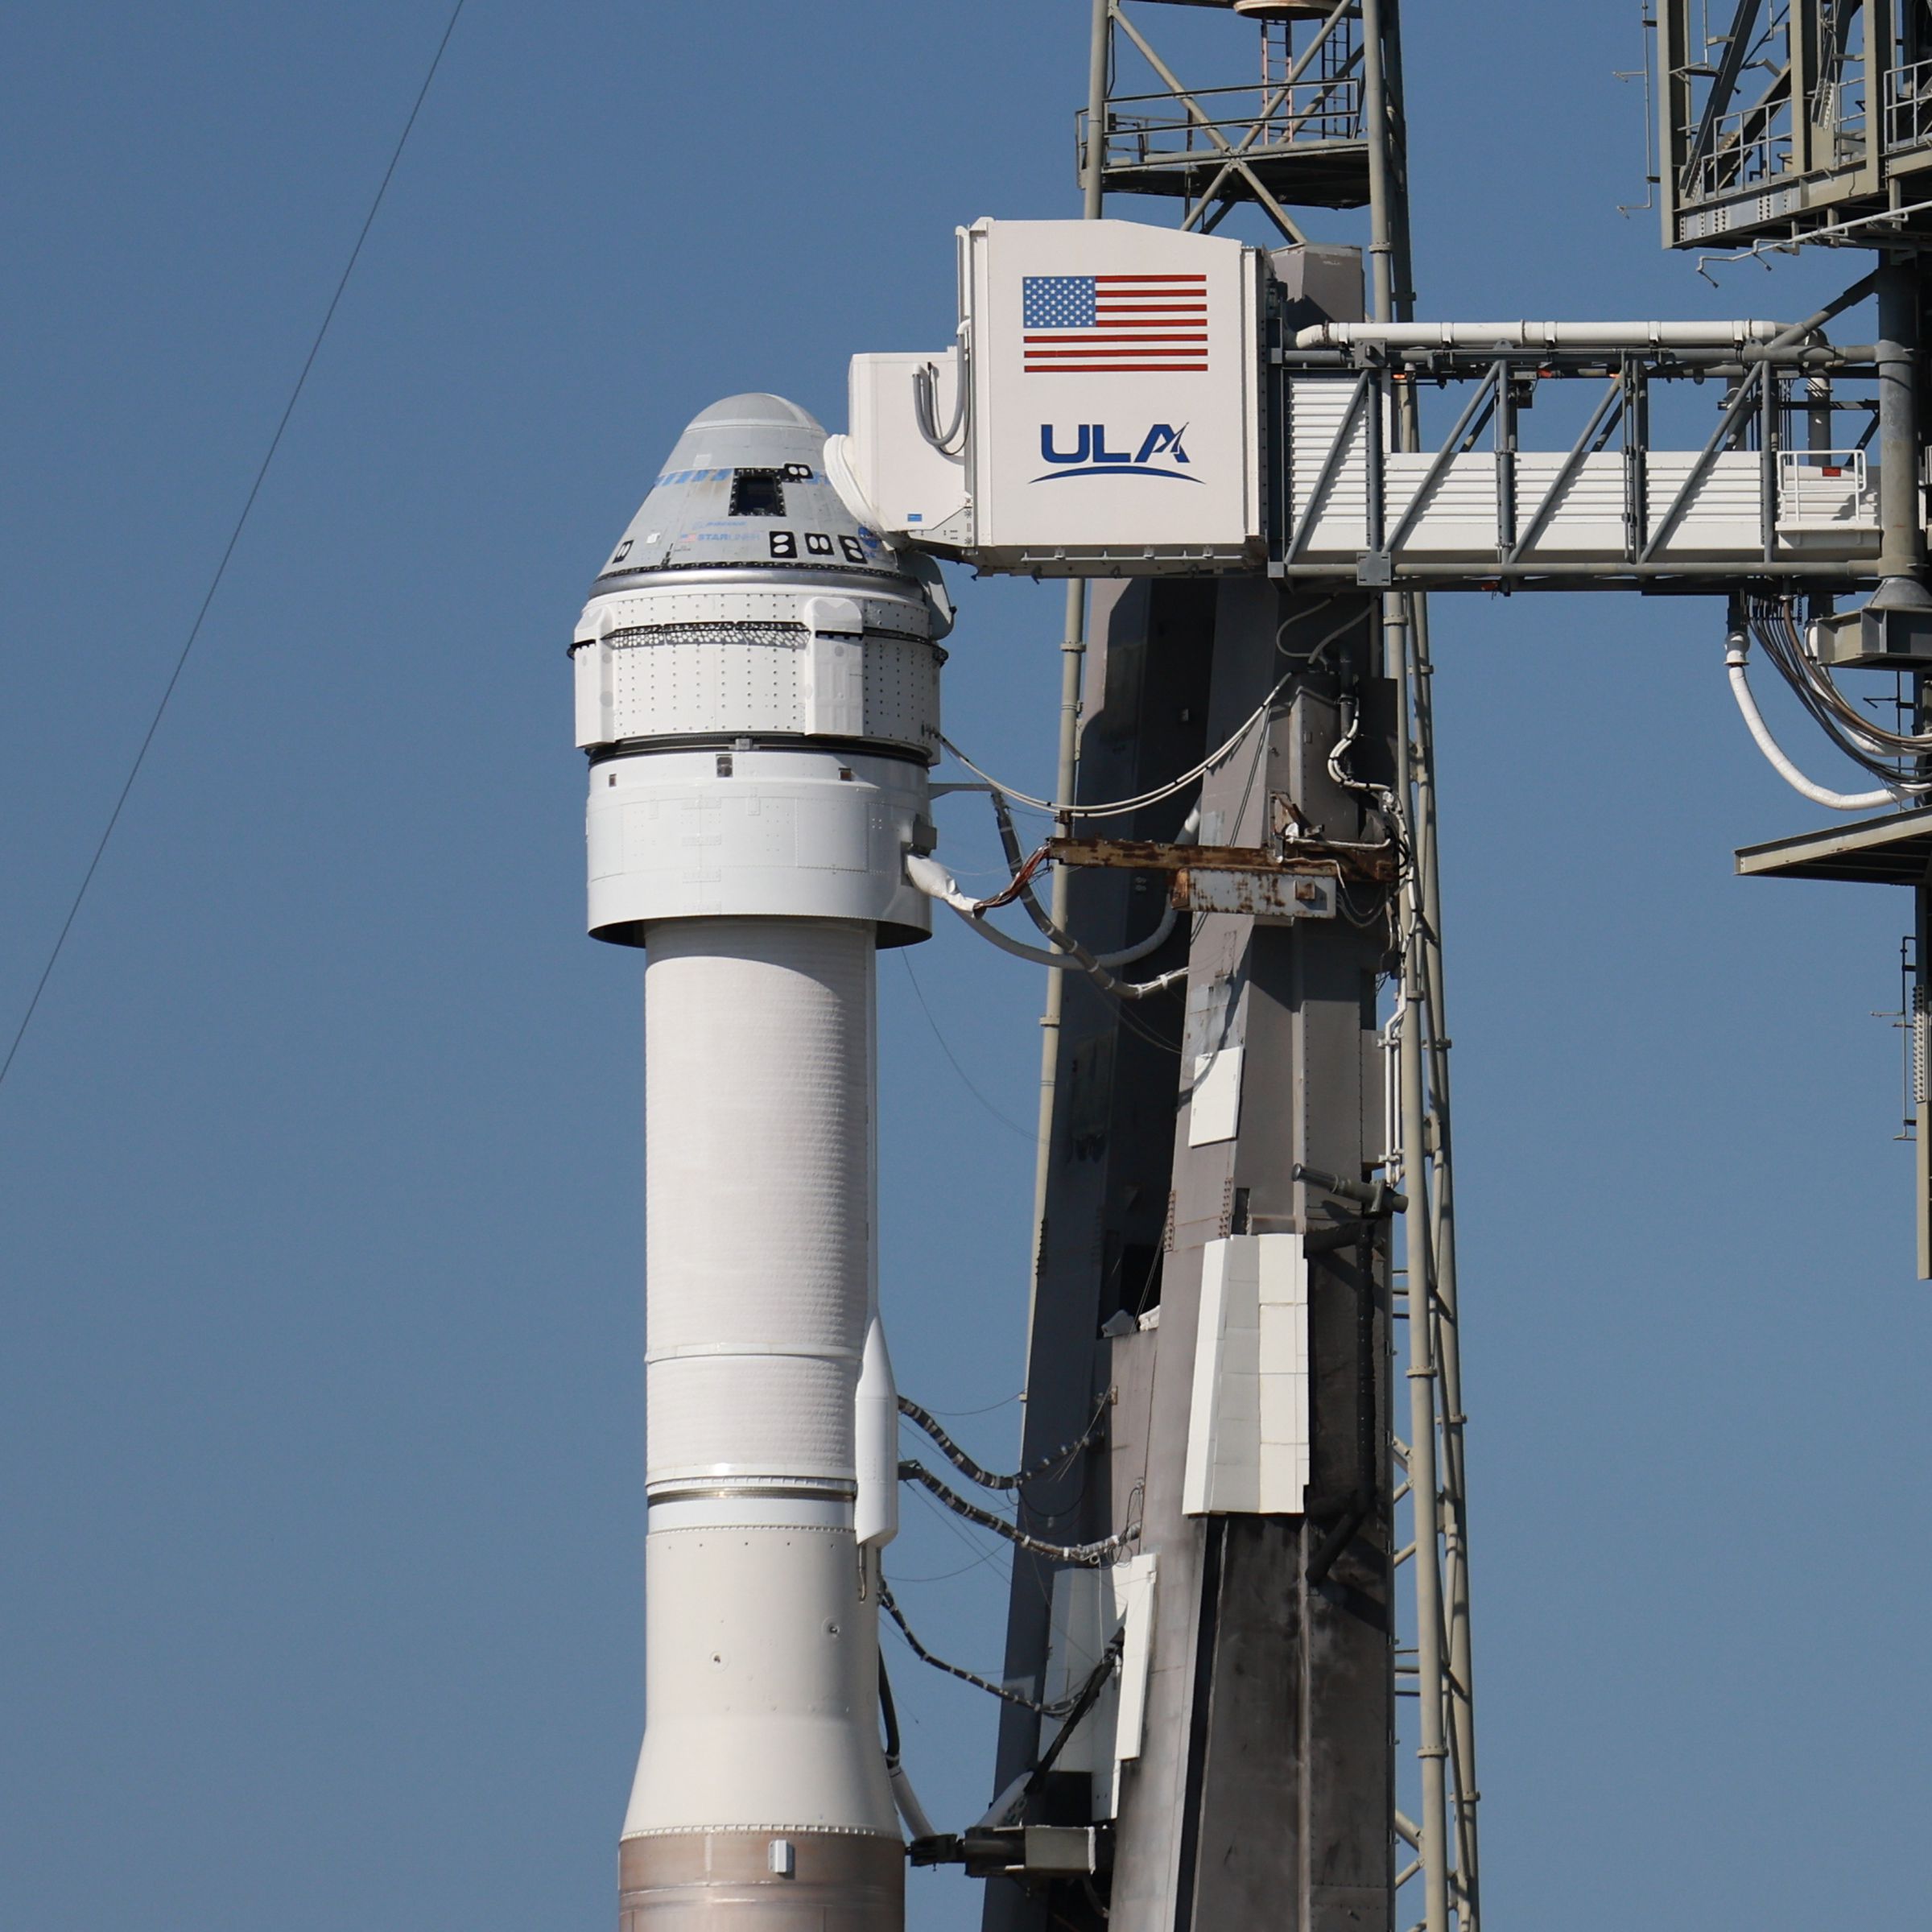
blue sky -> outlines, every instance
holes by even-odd
[[[28,1932],[522,1929],[610,1922],[617,1831],[642,1714],[640,961],[582,938],[581,786],[563,650],[585,584],[687,418],[720,394],[770,387],[840,423],[846,357],[943,339],[956,221],[1074,213],[1071,120],[1084,84],[1084,0],[661,6],[473,0],[142,782],[0,1104],[0,1433],[8,1546],[0,1568],[0,1916]],[[1913,1282],[1895,1007],[1905,894],[1733,880],[1731,848],[1812,823],[1748,747],[1723,686],[1721,613],[1701,600],[1468,596],[1438,601],[1438,679],[1459,1153],[1487,1889],[1495,1922],[1781,1927],[1908,1919],[1927,1792],[1922,1445],[1928,1291]],[[70,4],[16,8],[4,70],[0,512],[0,1019],[10,1032],[232,522],[446,15],[443,2]],[[1422,312],[1798,316],[1862,269],[1860,257],[1720,269],[1715,288],[1616,204],[1644,198],[1636,5],[1407,9]],[[882,964],[886,1293],[902,1381],[989,1460],[1012,1451],[1025,1307],[1038,976],[952,935]],[[1059,591],[964,581],[945,696],[951,735],[1030,790],[1050,780]],[[894,1566],[922,1633],[964,1662],[997,1663],[1004,1565],[912,1503]],[[987,1798],[992,1726],[981,1699],[899,1660],[911,1766],[935,1814],[964,1820]],[[1195,78],[1245,79],[1249,30],[1150,4],[1140,13]],[[914,1875],[920,1932],[974,1922],[966,1880]],[[966,873],[992,852],[957,801],[947,857]]]

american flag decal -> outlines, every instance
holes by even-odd
[[[1209,368],[1206,275],[1028,275],[1022,279],[1024,369],[1026,373],[1204,373]]]

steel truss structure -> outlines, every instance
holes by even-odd
[[[1281,238],[1269,312],[1265,573],[1111,584],[1094,595],[1097,663],[1089,666],[1085,585],[1068,584],[1051,937],[1075,929],[1188,980],[1185,1019],[1123,1009],[1071,974],[1052,973],[1045,1013],[1026,1451],[1029,1466],[1102,1414],[1104,1440],[1021,1501],[1021,1519],[1049,1544],[1129,1533],[1154,1620],[1131,1744],[1068,1746],[1022,1701],[1005,1709],[997,1788],[1022,1794],[979,1842],[989,1932],[1240,1932],[1265,1924],[1476,1932],[1481,1909],[1468,1498],[1427,591],[1617,589],[1724,595],[1739,702],[1752,625],[1784,625],[1783,667],[1865,729],[1828,667],[1902,667],[1913,673],[1912,726],[1860,758],[1888,789],[1853,796],[1812,786],[1752,727],[1799,790],[1843,809],[1913,797],[1918,811],[1740,855],[1743,873],[1911,884],[1918,915],[1910,1013],[1922,1273],[1932,1274],[1932,1178],[1923,1060],[1932,912],[1927,592],[1921,246],[1932,240],[1932,0],[1657,0],[1659,169],[1666,245],[1876,246],[1878,266],[1797,324],[1417,324],[1414,320],[1398,0],[1093,0],[1088,101],[1075,138],[1088,217],[1110,193],[1178,199],[1183,228],[1207,233],[1251,206]],[[1210,1317],[1236,1263],[1266,1272],[1269,1238],[1298,1243],[1307,1399],[1302,1505],[1213,1501],[1211,1480],[1173,1472],[1199,1446],[1173,1383],[1191,1364],[1198,1418]],[[1153,8],[1215,6],[1261,22],[1257,81],[1186,84],[1154,43]],[[1026,1556],[1016,1565],[1005,1658],[1008,1685],[1071,1682],[1063,1578]],[[1332,910],[1348,911],[1346,865],[1380,827],[1392,877],[1348,931],[1296,918],[1283,885],[1311,852],[1335,861]],[[1360,1023],[1338,995],[1380,919],[1393,1002],[1377,1033],[1385,1102],[1379,1146],[1363,1138]],[[1288,1092],[1198,1129],[1216,1052],[1232,1046]],[[1298,211],[1366,208],[1365,251],[1311,244]],[[1090,1818],[1088,1864],[1055,1863],[1013,1820],[1034,1801],[1046,1836]],[[1249,774],[1192,761],[1259,698]],[[1154,877],[1194,916],[1183,963],[1149,916]],[[1539,397],[1569,404],[1573,436],[1526,448],[1523,414]],[[1715,422],[1673,444],[1653,426],[1705,383]],[[1203,779],[1196,820],[1183,825],[1171,785],[1133,804],[1154,777],[1191,767]],[[1081,812],[1111,797],[1133,814],[1108,840],[1080,836]],[[1827,325],[1875,296],[1875,340],[1835,344]],[[1404,1769],[1392,1751],[1397,1698],[1414,1700]],[[1835,598],[1877,586],[1862,612],[1834,613]]]
[[[1364,331],[1345,349],[1278,352],[1272,447],[1270,571],[1275,576],[1491,588],[1662,587],[1725,592],[1743,575],[1818,587],[1875,582],[1882,543],[1876,473],[1868,454],[1876,429],[1876,398],[1843,393],[1878,380],[1871,350],[1774,343],[1703,351],[1501,345],[1481,349],[1403,345]],[[1724,385],[1725,402],[1701,448],[1659,447],[1651,431],[1653,394],[1660,384],[1714,381]],[[1528,403],[1563,386],[1587,390],[1588,413],[1567,449],[1525,450],[1521,419]],[[1460,413],[1434,448],[1411,441],[1418,390],[1456,393]],[[1821,411],[1850,411],[1844,427],[1821,445],[1810,435]]]
[[[1842,241],[1871,246],[1932,239],[1932,8],[1926,0],[1658,0],[1657,29],[1659,182],[1666,246],[1678,247],[1735,237],[1750,244]]]
[[[1083,111],[1077,120],[1077,165],[1084,181],[1092,165],[1094,130],[1100,130],[1099,182],[1102,191],[1183,198],[1182,228],[1210,233],[1243,204],[1257,205],[1289,242],[1307,240],[1290,211],[1295,207],[1358,208],[1370,197],[1366,99],[1367,50],[1356,0],[1294,10],[1301,18],[1267,21],[1262,25],[1259,79],[1253,84],[1192,89],[1184,85],[1121,0],[1106,8],[1108,81],[1103,106]],[[1143,68],[1154,91],[1121,92],[1117,76],[1123,54]],[[1156,0],[1156,4],[1203,4],[1204,0]]]
[[[1307,575],[1346,576],[1386,710],[1378,730],[1392,759],[1382,792],[1403,857],[1390,904],[1395,997],[1381,1035],[1386,1115],[1382,1144],[1364,1148],[1357,1170],[1335,1174],[1295,1169],[1295,1199],[1315,1202],[1323,1191],[1366,1231],[1359,1291],[1379,1278],[1385,1380],[1355,1414],[1368,1432],[1371,1488],[1320,1524],[1311,1524],[1294,1591],[1352,1594],[1360,1612],[1367,1600],[1335,1570],[1352,1542],[1360,1565],[1368,1538],[1382,1550],[1389,1611],[1370,1648],[1381,1661],[1353,1691],[1358,1664],[1316,1648],[1303,1657],[1283,1625],[1274,1669],[1302,1673],[1303,1690],[1319,1727],[1299,1747],[1284,1737],[1278,1748],[1290,1758],[1305,1750],[1305,1765],[1387,1726],[1400,1699],[1413,1708],[1414,1817],[1396,1801],[1394,1761],[1385,1760],[1383,1876],[1344,1907],[1302,1860],[1302,1904],[1281,1903],[1293,1923],[1322,1922],[1344,1908],[1352,1922],[1390,1926],[1410,1901],[1423,1932],[1473,1931],[1481,1922],[1466,1455],[1458,1290],[1448,1034],[1442,943],[1431,675],[1426,602],[1413,587],[1414,525],[1386,490],[1387,465],[1373,497],[1385,518],[1383,541],[1351,550],[1345,568],[1308,560],[1313,528],[1294,521],[1283,488],[1271,571],[1280,593]],[[1367,207],[1370,233],[1366,254],[1371,323],[1391,324],[1413,318],[1399,15],[1395,0],[1282,6],[1262,21],[1258,83],[1245,86],[1189,87],[1126,0],[1094,0],[1088,109],[1078,118],[1078,156],[1088,214],[1097,217],[1108,192],[1179,197],[1182,226],[1210,233],[1238,208],[1250,204],[1294,248],[1307,242],[1294,211]],[[1060,1197],[1075,1182],[1055,1170],[1054,1156],[1093,1130],[1111,1093],[1116,1127],[1125,1138],[1133,1109],[1125,1070],[1137,1050],[1130,1036],[1116,1047],[1066,1033],[1064,975],[1051,974],[1045,1018],[1027,1456],[1063,1422],[1065,1404],[1056,1410],[1042,1366],[1056,1336],[1079,1339],[1084,1323],[1068,1319],[1050,1231],[1071,1203]],[[1113,1901],[1113,1926],[1239,1924],[1215,1916],[1240,1909],[1240,1892],[1213,1896],[1187,1877],[1196,1822],[1132,1806],[1121,1814],[1108,1863],[1126,1886]],[[1294,415],[1296,380],[1327,378],[1360,362],[1355,417],[1377,420],[1368,447],[1414,462],[1422,448],[1408,359],[1375,352],[1295,354],[1278,345],[1279,427],[1286,432]],[[1088,646],[1084,585],[1070,583],[1058,799],[1067,803],[1118,775],[1110,756],[1088,745],[1081,763],[1082,671]],[[1158,1249],[1175,1247],[1175,1216],[1187,1212],[1178,1166],[1164,1233],[1130,1183],[1122,1233],[1108,1236],[1104,1270],[1131,1311],[1125,1278],[1160,1274]],[[1007,1677],[1038,1679],[1049,1664],[1042,1575],[1017,1565]],[[1101,1921],[1077,1906],[996,1885],[989,1897],[989,1929]],[[1165,629],[1161,608],[1208,625],[1217,664],[1234,646],[1227,611],[1216,621],[1181,586],[1150,592],[1147,630]],[[1465,442],[1497,412],[1513,422],[1518,359],[1491,357],[1476,378],[1492,398],[1486,414],[1480,404],[1458,427]],[[1039,1761],[1046,1739],[1038,1719],[1010,1706],[1005,1715],[999,1779]],[[1223,1236],[1274,1224],[1245,1206],[1249,1190],[1236,1186],[1218,1221]],[[1270,1618],[1308,1616],[1261,1605],[1251,1661],[1270,1669]],[[1307,1084],[1310,1075],[1298,1065],[1304,1114],[1347,1108],[1352,1101]],[[1292,732],[1307,701],[1329,707],[1320,678],[1311,678],[1307,701],[1286,698],[1278,710]],[[1641,409],[1645,386],[1662,365],[1639,358],[1624,389]],[[1284,1157],[1288,1142],[1245,1129],[1264,1166]],[[1070,867],[1055,873],[1054,921],[1068,924]],[[1230,1711],[1218,1720],[1247,1756],[1277,1747],[1249,1740]],[[1524,510],[1525,559],[1534,562],[1539,505]],[[1266,622],[1263,642],[1302,607],[1290,596]],[[1461,378],[1468,371],[1456,357],[1430,363],[1427,376]],[[1212,1746],[1191,1746],[1189,1779],[1205,1776]],[[1209,1542],[1209,1565],[1221,1564],[1223,1599],[1232,1545]],[[1287,1791],[1274,1771],[1254,1767],[1255,1789]],[[1208,1628],[1198,1633],[1198,1669],[1212,1672]],[[1265,1833],[1265,1812],[1242,1812],[1241,1829]],[[1089,1400],[1084,1367],[1074,1375],[1075,1409]],[[1070,1517],[1051,1508],[1036,1511],[1064,1535]],[[1171,1064],[1146,1076],[1173,1092]],[[1390,1208],[1403,1204],[1399,1239],[1391,1241]],[[1224,4],[1224,0],[1152,0],[1153,5]],[[1303,1209],[1304,1225],[1326,1226],[1322,1211]],[[1440,488],[1447,472],[1433,476],[1415,501]],[[1354,1787],[1338,1785],[1335,1802],[1354,1802]],[[1489,579],[1504,568],[1492,553],[1484,561]],[[1323,1689],[1322,1674],[1334,1670],[1333,1687]]]

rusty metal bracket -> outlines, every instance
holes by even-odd
[[[1392,844],[1349,844],[1311,837],[1293,840],[1276,850],[1261,847],[1218,846],[1106,838],[1084,839],[1055,837],[1046,842],[1046,852],[1054,861],[1069,865],[1176,873],[1230,873],[1318,876],[1386,885],[1397,878],[1397,860]]]
[[[1257,870],[1177,870],[1172,874],[1171,902],[1177,910],[1241,914],[1271,923],[1302,918],[1333,918],[1339,883],[1331,867],[1323,876],[1298,873],[1273,867]]]

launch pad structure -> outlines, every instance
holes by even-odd
[[[1086,805],[1136,795],[1217,745],[1258,704],[1270,715],[1254,749],[1208,774],[1199,803],[1203,840],[1277,851],[1286,806],[1338,844],[1397,845],[1389,800],[1406,800],[1400,1003],[1384,1031],[1375,989],[1395,933],[1367,917],[1288,922],[1236,909],[1201,912],[1170,947],[1187,970],[1186,1007],[1121,1003],[1074,976],[1046,1026],[1059,1065],[1042,1085],[1042,1170],[1022,1462],[1030,1467],[1109,1398],[1105,1480],[1080,1468],[1025,1493],[1022,1524],[1080,1541],[1137,1501],[1156,1596],[1140,1757],[1120,1783],[1108,1916],[1059,1902],[1063,1922],[1143,1926],[1379,1926],[1418,1889],[1425,1925],[1477,1924],[1477,1798],[1447,1056],[1436,856],[1427,611],[1419,596],[1326,582],[1304,592],[1280,576],[1108,583],[1096,591],[1075,785],[1059,795]],[[1378,4],[1277,10],[1261,23],[1260,84],[1188,89],[1129,7],[1096,0],[1078,156],[1090,217],[1120,195],[1179,197],[1183,230],[1212,233],[1245,204],[1276,231],[1285,319],[1304,324],[1364,320],[1405,322],[1414,316],[1399,20]],[[1233,1276],[1256,1276],[1256,1322],[1268,1323],[1259,1277],[1298,1269],[1303,1383],[1291,1507],[1272,1495],[1265,1429],[1252,1494],[1183,1496],[1198,1391]],[[1132,944],[1158,906],[1123,869],[1067,865],[1055,919],[1098,947]],[[1049,1564],[1022,1550],[1014,1565],[1005,1677],[1041,1678],[1056,1641]],[[1048,1927],[1048,1893],[1018,1876],[989,1880],[987,1932]],[[1367,278],[1357,253],[1310,246],[1298,213],[1368,207]],[[1042,1727],[1013,1705],[1004,1707],[996,1790],[1038,1761]],[[1397,1800],[1397,1689],[1419,1717],[1414,1819]],[[1104,827],[1129,840],[1173,841],[1186,807],[1170,799]],[[1256,1390],[1278,1360],[1257,1325]],[[1081,640],[1077,584],[1070,589],[1068,639]]]
[[[1789,321],[1418,322],[1397,0],[1092,0],[1087,101],[1075,126],[1083,222],[981,222],[960,233],[960,313],[950,350],[855,357],[850,431],[835,438],[777,398],[737,397],[699,415],[597,581],[575,641],[579,741],[590,753],[592,930],[650,953],[650,1717],[624,1848],[624,1932],[672,1932],[724,1911],[773,1932],[893,1932],[901,1856],[985,1877],[986,1932],[1477,1932],[1481,1919],[1474,1618],[1428,597],[1459,591],[1662,592],[1721,598],[1726,671],[1750,735],[1797,790],[1856,823],[1740,853],[1741,874],[1905,884],[1915,895],[1912,1014],[1919,1272],[1932,1277],[1925,1066],[1932,789],[1922,352],[1932,161],[1932,6],[1922,0],[1657,0],[1657,171],[1666,246],[1870,249],[1876,261],[1818,314]],[[1022,1471],[989,1475],[892,1385],[873,1253],[873,952],[924,936],[934,901],[1047,972]],[[912,1480],[1015,1546],[992,1804],[972,1824],[927,1818],[869,1702],[898,1483]],[[928,808],[948,603],[934,559],[1067,581],[1053,836],[1028,854],[990,778],[1013,877],[1005,891],[971,899],[939,863]],[[1847,795],[1810,781],[1766,727],[1748,683],[1753,645],[1872,787]],[[1182,5],[1228,13],[1261,50],[1257,78],[1191,87],[1161,52],[1158,16]],[[1018,1501],[1002,1517],[895,1447],[902,1414],[965,1479]],[[1885,729],[1837,681],[1868,671],[1901,677],[1900,722]],[[716,1179],[746,1136],[788,1215]],[[1575,437],[1537,449],[1522,419],[1539,397],[1570,402]],[[1364,210],[1361,247],[1311,240],[1309,210]],[[1126,196],[1180,204],[1174,228],[1110,221]],[[1004,906],[1031,920],[1037,945],[992,924]],[[1868,341],[1830,332],[1870,304]],[[1718,398],[1686,435],[1686,391]],[[1224,232],[1259,218],[1265,248]]]
[[[1043,1087],[1042,1195],[1024,1459],[1071,1438],[1100,1389],[1112,1399],[1107,1478],[1028,1492],[1021,1519],[1042,1534],[1085,1538],[1133,1499],[1159,1578],[1141,1758],[1119,1790],[1108,1923],[1137,1927],[1480,1924],[1475,1685],[1449,1067],[1426,589],[1666,588],[1726,595],[1735,634],[1746,601],[1807,594],[1840,663],[1910,674],[1912,735],[1923,732],[1923,414],[1918,364],[1932,133],[1932,15],[1925,6],[1664,3],[1657,90],[1666,244],[1876,245],[1879,265],[1822,316],[1725,344],[1644,324],[1575,329],[1415,324],[1400,18],[1395,3],[1236,8],[1262,19],[1259,84],[1190,89],[1163,59],[1138,6],[1096,0],[1080,157],[1091,217],[1109,193],[1178,198],[1182,229],[1210,234],[1241,206],[1257,209],[1285,245],[1280,364],[1312,347],[1277,392],[1268,579],[1158,580],[1099,589],[1074,801],[1132,796],[1204,749],[1166,720],[1204,717],[1214,745],[1311,631],[1328,632],[1340,676],[1316,654],[1276,701],[1264,756],[1209,774],[1201,799],[1220,839],[1261,847],[1282,830],[1264,770],[1327,835],[1360,837],[1364,782],[1393,784],[1400,869],[1394,1008],[1379,1036],[1348,1009],[1350,974],[1373,974],[1373,949],[1346,927],[1212,910],[1194,921],[1185,1020],[1123,1006],[1077,979],[1047,1020],[1059,1067]],[[1301,1514],[1187,1513],[1180,1490],[1220,1274],[1286,1234],[1305,1257],[1311,1425]],[[1916,972],[1926,957],[1926,814],[1911,811],[1740,854],[1740,873],[1874,879],[1915,889]],[[1129,943],[1147,919],[1118,872],[1071,869],[1062,923],[1096,946]],[[1007,1678],[1037,1676],[1055,1652],[1049,1565],[1022,1552],[1011,1593]],[[1727,403],[1703,448],[1666,453],[1653,439],[1651,397],[1663,383],[1723,379]],[[1336,262],[1307,244],[1298,214],[1368,208],[1366,328]],[[1571,448],[1525,452],[1517,414],[1539,386],[1587,383],[1592,406]],[[993,1881],[989,1930],[1048,1926],[1043,1891]],[[996,1789],[1036,1760],[1046,1728],[1009,1705]],[[1844,351],[1823,346],[1823,324],[1876,293],[1880,341]],[[1227,1055],[1247,1096],[1223,1140],[1199,1125]],[[1423,382],[1457,395],[1453,428],[1426,443],[1416,401]],[[1378,1046],[1391,1060],[1386,1146],[1361,1100]],[[1179,823],[1171,802],[1107,828],[1158,844]],[[1927,1136],[1917,1134],[1919,1269],[1929,1274]],[[1832,595],[1877,580],[1868,612],[1832,623]],[[1922,981],[1911,997],[1917,1107],[1924,1108]],[[1359,782],[1352,798],[1323,791],[1344,739]],[[1398,1691],[1412,1769],[1391,1760]],[[1155,1373],[1156,1348],[1196,1373]],[[1062,1903],[1057,1922],[1101,1923]]]

